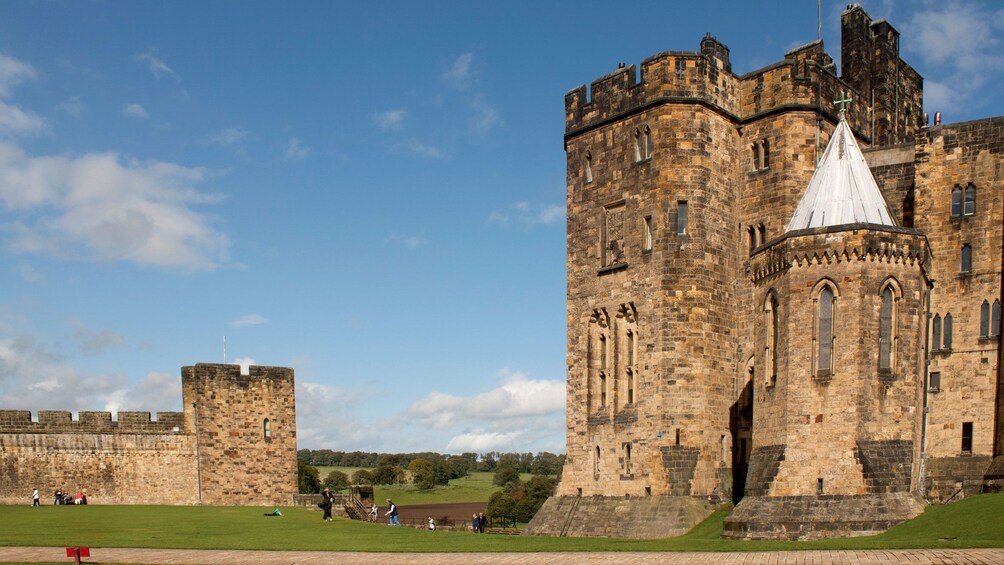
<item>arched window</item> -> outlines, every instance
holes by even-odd
[[[271,424],[269,419],[265,418],[263,421],[263,438],[267,441],[271,441]]]
[[[896,318],[896,296],[893,284],[887,284],[881,294],[881,301],[879,327],[879,372],[891,372],[895,366]]]
[[[948,350],[952,348],[953,319],[950,313],[945,316],[943,323],[943,344],[942,348]]]
[[[594,463],[594,468],[593,470],[595,478],[599,476],[600,468],[600,459],[601,451],[599,446],[596,446],[595,450]]]
[[[816,304],[815,313],[816,317],[815,324],[815,345],[814,349],[815,359],[814,368],[817,377],[827,377],[833,374],[833,358],[835,339],[836,302],[837,298],[836,288],[828,281],[822,281],[817,284],[815,295]]]
[[[625,474],[630,475],[632,472],[632,447],[630,443],[624,443],[624,468]]]
[[[962,214],[962,200],[963,196],[962,189],[957,185],[951,190],[951,217],[960,217]]]
[[[634,131],[634,162],[640,162],[643,158],[643,139],[642,135],[641,130],[636,128]]]
[[[999,334],[1001,311],[1001,305],[999,300],[995,300],[992,307],[991,324],[989,329],[990,331],[990,336],[996,336]]]
[[[964,193],[964,203],[962,212],[964,216],[973,216],[975,213],[975,195],[976,189],[973,183],[969,183]]]
[[[961,255],[961,264],[960,268],[961,272],[966,273],[971,272],[972,268],[972,252],[970,244],[966,244],[962,246]]]
[[[938,351],[941,347],[942,341],[942,321],[940,315],[935,315],[932,322],[932,329],[931,348]]]
[[[591,151],[587,151],[585,157],[585,182],[589,183],[593,182],[593,159]]]
[[[759,168],[760,160],[760,142],[756,142],[750,145],[751,153],[751,170],[756,172]]]
[[[765,317],[766,339],[764,355],[766,372],[766,385],[771,386],[777,382],[777,357],[776,353],[779,335],[778,326],[778,303],[775,293],[769,292],[765,304]]]
[[[762,144],[762,164],[761,168],[766,169],[770,167],[770,150],[769,141],[765,139]]]
[[[754,250],[757,246],[757,242],[756,229],[754,226],[749,226],[747,231],[748,231],[749,254],[752,255]]]
[[[643,141],[643,149],[642,153],[643,159],[650,159],[652,156],[652,139],[650,127],[646,125],[644,128]]]
[[[990,315],[990,305],[988,301],[984,300],[981,306],[980,315],[980,337],[989,337]]]

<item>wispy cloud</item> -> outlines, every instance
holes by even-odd
[[[987,82],[987,78],[1004,68],[1004,54],[1000,48],[1004,34],[1004,8],[994,8],[983,3],[962,1],[937,2],[926,1],[904,25],[904,49],[919,54],[928,70],[925,74],[925,106],[928,111],[956,111],[972,104],[982,105],[988,101],[975,99],[974,94]]]
[[[161,59],[156,54],[156,50],[150,50],[144,53],[139,53],[134,56],[134,60],[145,63],[153,76],[158,80],[165,76],[170,77],[175,79],[179,79],[178,75]]]
[[[197,211],[194,206],[220,202],[222,195],[199,192],[196,187],[205,177],[204,170],[158,161],[141,161],[123,158],[114,152],[85,154],[81,156],[31,156],[13,144],[0,143],[0,200],[15,218],[7,232],[14,234],[8,244],[14,251],[47,255],[60,258],[105,261],[129,261],[140,265],[185,270],[213,269],[224,261],[229,243],[227,236],[212,227],[209,217]]]
[[[435,145],[425,142],[413,138],[398,146],[409,153],[425,158],[436,159],[444,159],[447,155],[442,149]]]
[[[211,135],[206,139],[206,143],[215,145],[226,146],[232,146],[240,143],[248,139],[250,133],[246,130],[236,127],[227,127]]]
[[[265,324],[270,320],[258,314],[248,314],[232,321],[228,324],[233,327],[240,327]]]
[[[106,329],[96,330],[87,326],[81,321],[77,319],[72,319],[67,322],[70,329],[70,333],[73,339],[77,343],[80,352],[87,355],[92,355],[119,348],[125,345],[126,341],[126,337],[119,333]]]
[[[282,160],[288,163],[301,163],[305,161],[313,151],[313,148],[304,144],[297,137],[292,137],[282,146],[281,155]]]
[[[413,250],[427,243],[427,241],[423,236],[413,235],[403,235],[394,233],[387,236],[386,240],[387,242],[401,245],[408,249]]]
[[[57,109],[74,118],[80,118],[83,112],[83,104],[79,96],[74,96],[61,103],[57,107]]]
[[[11,134],[36,133],[46,128],[46,122],[42,117],[7,102],[13,91],[19,84],[36,79],[36,72],[31,65],[4,54],[0,52],[0,135]]]
[[[484,95],[479,93],[473,99],[470,105],[473,115],[469,120],[469,124],[472,130],[480,134],[485,134],[502,124],[502,120],[496,108],[487,102]]]
[[[149,118],[149,115],[143,106],[137,103],[132,103],[125,106],[123,110],[123,115],[130,118],[141,119],[145,119]]]
[[[470,87],[474,81],[473,68],[474,54],[470,52],[466,52],[459,55],[442,75],[444,80],[452,87],[463,90]]]
[[[385,130],[394,130],[401,129],[404,125],[408,112],[404,109],[394,109],[374,114],[373,118],[378,127]]]
[[[557,204],[535,204],[525,201],[520,201],[504,209],[492,211],[489,217],[489,222],[493,224],[502,225],[518,224],[524,227],[529,227],[537,225],[549,225],[565,219],[565,206]]]

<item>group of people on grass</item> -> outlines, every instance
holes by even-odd
[[[87,497],[85,493],[81,491],[73,495],[67,493],[63,493],[60,489],[57,489],[54,494],[54,505],[87,505]],[[32,506],[41,506],[40,501],[40,492],[38,488],[34,488],[32,494]]]

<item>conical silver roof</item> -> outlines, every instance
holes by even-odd
[[[800,202],[786,230],[788,232],[809,228],[835,226],[858,223],[867,223],[896,226],[883,197],[850,128],[842,117],[831,138]]]

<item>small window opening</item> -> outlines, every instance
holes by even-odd
[[[272,439],[271,428],[271,423],[269,419],[265,418],[263,422],[263,437],[266,441],[270,441]]]
[[[678,201],[677,207],[676,230],[677,235],[683,235],[687,233],[687,208],[688,204],[687,201]]]
[[[822,478],[818,478],[817,481],[817,494],[821,496],[824,492],[824,479]]]
[[[686,66],[685,60],[681,59],[676,59],[676,65],[677,75],[678,79],[684,79],[684,73]]]
[[[644,216],[644,240],[643,251],[651,251],[653,246],[653,237],[652,216]]]
[[[973,446],[973,422],[963,422],[962,427],[961,450],[964,455],[972,454]]]
[[[585,158],[585,182],[589,183],[593,182],[593,160],[592,156],[591,151],[587,151]]]
[[[951,191],[951,217],[960,217],[962,214],[962,199],[963,195],[962,190],[957,184]]]
[[[999,300],[995,300],[992,307],[991,324],[989,329],[990,333],[989,335],[995,337],[999,335],[1001,316],[1001,304]]]
[[[634,129],[634,162],[639,162],[642,160],[643,152],[642,146],[643,144],[643,140],[641,132],[639,129]]]
[[[764,245],[767,239],[766,229],[764,224],[759,224],[758,229],[758,245]]]
[[[942,348],[946,350],[951,350],[952,346],[953,323],[953,319],[950,313],[945,316],[943,323],[943,341]]]
[[[933,349],[936,350],[940,349],[942,341],[942,321],[940,315],[935,315],[935,316],[932,322],[932,336],[931,340]]]
[[[980,314],[980,337],[989,337],[990,328],[990,304],[985,299],[981,305]]]
[[[941,388],[941,377],[940,372],[931,372],[929,375],[929,390],[933,392],[938,392]]]
[[[651,131],[649,126],[645,126],[643,134],[643,148],[642,155],[645,160],[651,159],[652,155],[652,138]]]
[[[632,459],[631,461],[632,453],[632,448],[630,442],[624,445],[625,451],[624,455],[625,459],[624,463],[625,473],[630,475],[632,472]]]
[[[961,260],[961,272],[966,273],[970,273],[972,269],[972,250],[970,244],[966,244],[962,247]]]
[[[969,183],[966,188],[964,194],[964,202],[962,214],[965,216],[973,216],[975,213],[975,195],[976,189],[973,183]]]
[[[675,443],[677,446],[681,445],[681,431],[678,427],[675,432]]]

